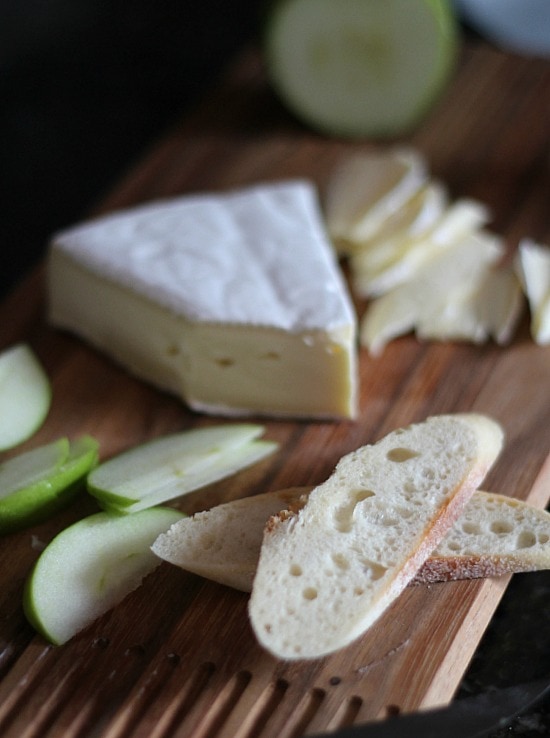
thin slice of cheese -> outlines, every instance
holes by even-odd
[[[531,239],[525,238],[519,244],[515,265],[519,277],[528,300],[531,314],[531,334],[535,342],[540,345],[550,345],[550,247],[536,242]]]
[[[51,242],[48,273],[49,316],[52,324],[79,334],[140,377],[182,397],[194,410],[225,415],[263,415],[326,418],[355,417],[357,400],[356,317],[347,289],[323,225],[315,188],[308,181],[296,180],[258,185],[226,193],[202,193],[165,200],[111,214],[61,232]]]

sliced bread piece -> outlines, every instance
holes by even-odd
[[[550,513],[513,498],[493,493],[479,491],[474,494],[464,511],[453,527],[430,556],[415,577],[414,583],[431,583],[443,581],[489,577],[550,568]]]
[[[513,498],[488,492],[476,491],[460,517],[417,573],[412,583],[430,583],[460,579],[469,579],[550,568],[550,513]],[[264,528],[268,519],[283,509],[298,510],[307,499],[312,487],[296,487],[285,490],[265,493],[221,504],[174,523],[169,530],[158,537],[152,547],[153,552],[162,559],[190,572],[245,592],[251,591],[260,553]]]
[[[304,507],[298,513],[288,512],[271,518],[266,528],[249,605],[251,624],[260,643],[275,656],[284,659],[308,659],[321,657],[345,646],[357,638],[374,622],[410,581],[458,517],[501,450],[504,432],[496,422],[478,413],[437,416],[391,433],[374,445],[365,446],[342,458],[330,478],[312,491]]]
[[[225,585],[247,592],[251,591],[260,553],[264,529],[269,518],[283,510],[298,510],[305,502],[312,487],[297,487],[285,490],[265,493],[221,504],[183,519],[157,538],[152,547],[153,552],[161,558],[190,572]]]

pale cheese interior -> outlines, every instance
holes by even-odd
[[[357,397],[354,334],[352,325],[327,330],[311,329],[293,332],[271,327],[226,324],[192,321],[163,307],[141,295],[93,273],[62,251],[52,249],[49,265],[49,301],[50,319],[53,324],[76,332],[104,351],[134,374],[180,396],[193,408],[200,411],[232,415],[261,414],[326,418],[355,417]]]

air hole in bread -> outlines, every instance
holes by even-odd
[[[550,539],[550,537],[546,534],[543,533],[539,535],[538,540],[539,544],[543,545],[548,543],[548,542]]]
[[[413,515],[413,511],[408,508],[401,506],[395,507],[395,511],[400,518],[405,520],[409,518]]]
[[[361,596],[363,595],[365,591],[364,589],[359,587],[355,587],[353,591],[353,594],[356,596]]]
[[[462,525],[462,530],[467,534],[475,535],[479,535],[481,532],[480,526],[478,524],[470,522],[464,522]]]
[[[316,588],[312,587],[308,587],[303,590],[302,595],[304,599],[309,600],[313,600],[317,598],[318,594],[318,592]]]
[[[215,536],[211,534],[203,534],[201,537],[201,542],[203,550],[208,550],[214,547],[216,540]]]
[[[404,462],[412,458],[418,457],[420,454],[413,450],[407,448],[401,447],[390,449],[387,453],[388,460],[399,463]]]
[[[361,562],[365,572],[370,578],[372,581],[376,581],[382,578],[387,572],[387,568],[380,564],[376,562],[364,559]]]
[[[351,531],[353,526],[353,518],[355,510],[358,504],[376,495],[372,490],[364,489],[361,489],[349,492],[347,502],[334,510],[334,526],[339,532],[346,533]]]
[[[422,495],[419,495],[418,490],[415,484],[411,481],[406,481],[403,486],[403,498],[408,505],[420,506],[424,505],[425,499]]]
[[[302,568],[297,564],[292,564],[290,568],[290,574],[295,577],[298,577],[302,575]]]
[[[530,531],[522,531],[518,537],[517,542],[517,549],[529,548],[533,546],[537,543],[536,536]]]
[[[460,544],[454,541],[449,541],[447,545],[448,549],[452,551],[458,552],[461,548]]]
[[[510,533],[513,529],[513,526],[509,522],[496,520],[491,523],[490,530],[494,533],[498,535],[502,535]]]
[[[344,554],[340,553],[332,553],[332,559],[335,565],[340,569],[345,570],[349,568],[349,562],[347,558]]]
[[[298,645],[294,645],[290,644],[286,639],[284,642],[283,640],[283,646],[286,651],[292,650],[296,655],[300,655],[302,648]]]

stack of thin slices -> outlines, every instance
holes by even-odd
[[[348,258],[352,287],[357,295],[370,300],[362,320],[360,338],[372,355],[380,354],[389,341],[412,330],[423,340],[461,340],[479,343],[491,338],[501,345],[511,340],[522,313],[526,295],[531,315],[531,335],[538,344],[550,344],[550,248],[525,237],[519,244],[514,256],[510,254],[504,239],[486,228],[491,218],[488,206],[474,199],[461,198],[451,202],[445,185],[431,178],[425,160],[417,151],[409,149],[377,149],[351,157],[342,163],[330,178],[325,196],[325,212],[328,231],[340,256]]]

